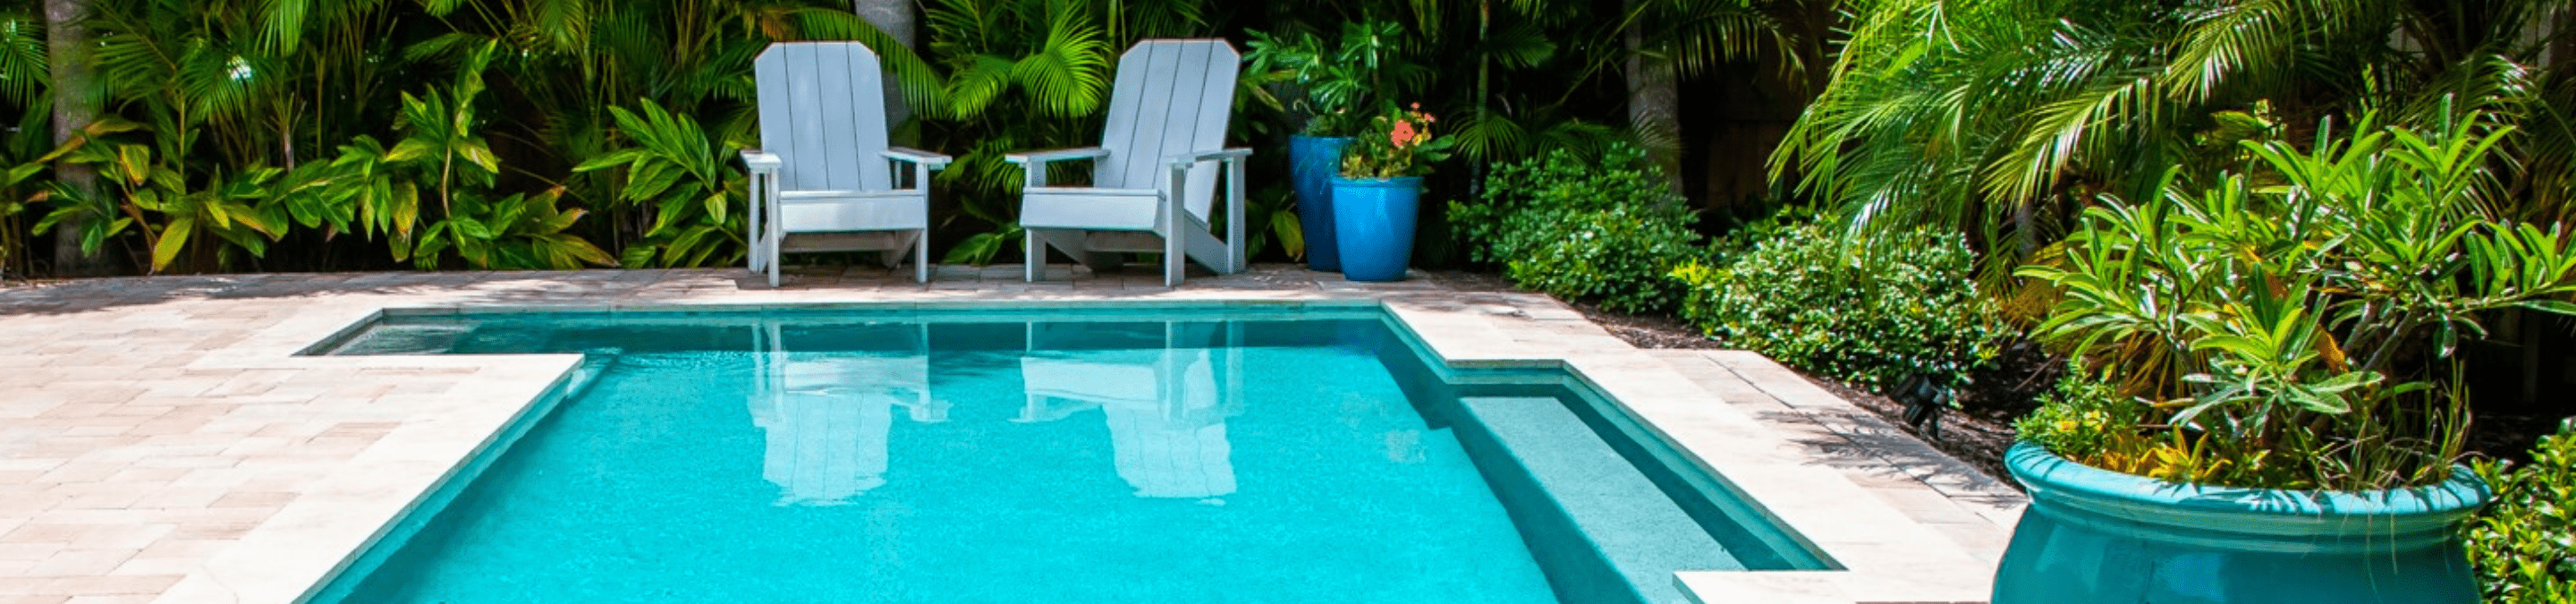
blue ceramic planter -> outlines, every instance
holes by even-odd
[[[2480,592],[2455,529],[2491,495],[2487,486],[2464,468],[2439,485],[2371,492],[2289,491],[2186,485],[2094,468],[2059,457],[2032,443],[2022,441],[2006,454],[2011,475],[2028,487],[2032,502],[2021,518],[1996,574],[1993,604],[2051,604],[2085,602],[2164,604],[2476,604]]]
[[[1395,281],[1403,279],[1409,260],[1421,189],[1421,177],[1352,180],[1335,176],[1330,180],[1342,271],[1352,281]]]
[[[1292,187],[1297,198],[1297,206],[1306,252],[1306,262],[1311,269],[1321,271],[1340,271],[1341,265],[1329,180],[1338,172],[1343,150],[1353,140],[1348,137],[1322,137],[1292,136],[1289,141]]]

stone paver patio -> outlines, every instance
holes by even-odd
[[[739,269],[490,273],[394,273],[126,278],[0,289],[0,372],[0,604],[296,603],[437,485],[576,364],[575,356],[299,357],[296,352],[388,308],[445,309],[560,307],[643,309],[690,305],[1138,300],[1379,302],[1452,364],[1521,360],[1559,361],[1597,386],[1701,463],[1716,470],[1848,570],[1783,572],[1685,572],[1676,578],[1706,602],[1963,602],[1984,600],[1995,561],[2024,502],[2018,494],[1756,354],[1727,351],[1638,350],[1545,295],[1462,290],[1426,280],[1366,285],[1286,266],[1263,266],[1242,275],[1193,277],[1182,289],[1162,288],[1157,274],[1101,275],[1059,266],[1045,283],[1022,283],[1018,267],[943,267],[926,287],[874,268],[803,269],[774,291]]]

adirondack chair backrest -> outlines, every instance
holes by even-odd
[[[781,157],[780,187],[785,190],[891,190],[889,162],[878,154],[888,148],[884,92],[879,58],[863,44],[852,42],[798,42],[773,44],[754,60],[763,150]]]
[[[1145,40],[1124,54],[1117,65],[1101,146],[1111,154],[1095,166],[1094,187],[1151,189],[1166,185],[1170,173],[1164,160],[1167,155],[1220,149],[1224,143],[1240,62],[1239,55],[1224,40]],[[1214,163],[1202,163],[1191,170],[1184,199],[1187,211],[1206,221],[1215,198],[1218,170]]]

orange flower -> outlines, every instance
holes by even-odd
[[[1397,120],[1392,130],[1390,138],[1391,144],[1401,147],[1414,140],[1416,134],[1411,121]]]

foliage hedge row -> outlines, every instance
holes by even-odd
[[[1696,214],[1671,191],[1662,173],[1633,146],[1614,145],[1601,158],[1588,158],[1560,148],[1541,158],[1498,165],[1487,178],[1481,205],[1452,202],[1450,217],[1468,245],[1473,261],[1499,263],[1516,286],[1570,300],[1594,301],[1613,311],[1633,313],[1668,313],[1680,299],[1680,284],[1664,277],[1672,268],[1699,255],[1699,235],[1690,228]]]
[[[2491,460],[2472,466],[2497,491],[2495,501],[2466,528],[2471,561],[2481,576],[2486,602],[2493,604],[2534,604],[2576,602],[2576,421],[2571,421],[2556,435],[2543,438],[2534,448],[2531,463],[2516,468]]]
[[[1996,320],[1992,300],[1981,294],[1972,277],[1973,255],[1960,235],[1914,233],[1885,236],[1854,247],[1822,225],[1752,229],[1721,246],[1711,261],[1686,263],[1670,273],[1687,288],[1680,314],[1708,336],[1826,377],[1883,389],[1914,375],[1923,374],[1953,386],[1968,383],[1970,371],[1997,357],[1999,344],[2012,334]]]

